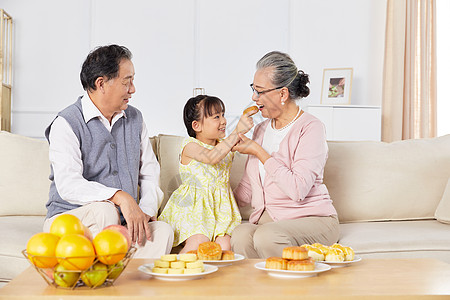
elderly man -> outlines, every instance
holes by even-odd
[[[60,214],[71,214],[76,216],[90,229],[94,236],[105,227],[112,224],[123,224],[127,226],[137,249],[135,257],[157,257],[170,252],[173,242],[173,231],[168,224],[156,220],[158,210],[163,194],[159,186],[160,167],[152,150],[147,129],[140,111],[128,104],[132,95],[135,91],[134,78],[135,74],[131,52],[123,46],[111,45],[97,48],[89,54],[83,64],[80,77],[85,93],[73,104],[62,110],[45,131],[46,137],[49,143],[49,155],[51,166],[49,201],[46,205],[48,211],[43,231],[49,231],[52,221]]]

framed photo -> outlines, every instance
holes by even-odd
[[[322,90],[321,99],[321,104],[336,105],[346,105],[350,104],[352,84],[353,68],[336,68],[334,69],[324,69],[323,76]]]

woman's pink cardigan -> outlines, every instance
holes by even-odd
[[[337,215],[336,211],[332,204],[327,188],[323,183],[323,176],[324,168],[328,155],[328,150],[324,125],[316,117],[304,112],[298,120],[294,123],[286,136],[280,144],[278,152],[271,153],[271,157],[264,163],[265,173],[264,187],[260,179],[258,160],[255,156],[249,154],[244,175],[234,192],[236,200],[241,207],[251,203],[254,210],[249,219],[250,223],[257,223],[265,208],[274,221],[298,218],[308,216],[324,216]],[[257,126],[254,131],[253,140],[262,145],[265,130],[272,120],[268,119]]]

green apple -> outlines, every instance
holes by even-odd
[[[71,270],[67,270],[63,265],[59,264],[55,267],[53,274],[54,276],[54,280],[57,285],[63,287],[73,287],[78,280],[80,276],[80,272],[75,271]]]
[[[122,260],[117,263],[109,266],[108,267],[109,274],[107,278],[110,279],[116,279],[122,272],[124,268],[124,265],[123,260]]]
[[[105,281],[108,275],[108,267],[104,264],[100,262],[97,262],[90,268],[82,273],[81,278],[82,280],[87,286],[92,287],[96,287],[102,285]]]

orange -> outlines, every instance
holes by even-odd
[[[111,265],[116,263],[123,259],[128,249],[128,243],[126,238],[123,234],[116,230],[109,229],[105,229],[99,233],[94,237],[93,244],[99,260],[103,263],[107,265]]]
[[[60,239],[57,235],[42,232],[34,235],[29,239],[27,245],[26,250],[29,258],[32,263],[36,266],[40,268],[52,268],[57,264],[57,260],[55,256],[55,250]]]
[[[90,240],[83,235],[79,234],[65,234],[60,240],[56,248],[55,254],[58,258],[58,262],[67,270],[85,270],[91,266],[95,258],[95,253],[94,248]]]
[[[61,237],[66,234],[84,234],[84,226],[79,219],[75,216],[68,214],[62,214],[57,217],[54,220],[51,225],[50,229],[50,233],[56,234],[60,237]]]

